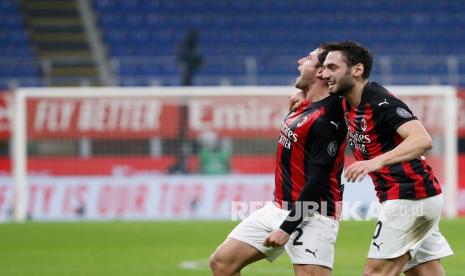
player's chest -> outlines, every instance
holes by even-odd
[[[322,111],[319,109],[311,109],[301,112],[294,112],[290,114],[283,120],[282,125],[285,129],[289,129],[295,133],[299,133],[302,134],[307,132],[316,122],[316,121],[322,117]]]
[[[346,124],[348,127],[348,131],[354,133],[359,133],[370,134],[375,132],[376,124],[374,117],[372,112],[368,112],[361,110],[354,109],[354,110],[344,112],[344,117]]]
[[[347,127],[348,127],[348,143],[352,150],[357,150],[361,152],[367,152],[367,148],[370,144],[378,142],[378,136],[376,122],[372,112],[363,110],[354,109],[350,111],[345,111],[344,115]]]
[[[314,110],[313,109],[302,112],[295,113],[295,112],[289,114],[283,121],[281,125],[281,134],[279,140],[280,143],[287,148],[290,148],[294,143],[298,143],[301,141],[305,141],[308,137],[309,132],[312,127],[317,121],[321,119],[321,115],[322,115],[320,110]]]

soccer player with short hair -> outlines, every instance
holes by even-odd
[[[344,125],[341,102],[339,97],[329,95],[328,87],[322,76],[323,69],[322,64],[327,52],[319,48],[298,60],[300,75],[297,79],[295,86],[304,92],[307,100],[298,108],[288,113],[282,124],[278,142],[275,178],[275,199],[242,221],[230,234],[226,240],[213,254],[210,263],[213,275],[240,275],[240,271],[248,264],[263,259],[274,261],[285,249],[293,262],[295,275],[331,275],[334,257],[334,246],[338,230],[338,221],[343,189],[340,179],[342,173],[347,130]]]
[[[329,52],[324,62],[323,78],[327,81],[331,95],[343,96],[343,108],[349,134],[348,142],[357,161],[348,167],[344,174],[349,182],[362,179],[367,175],[371,175],[381,206],[380,213],[370,247],[364,275],[398,275],[402,272],[409,276],[418,275],[445,275],[439,260],[453,253],[445,238],[440,234],[438,225],[441,215],[443,200],[440,186],[425,158],[422,154],[433,146],[431,137],[420,122],[412,113],[406,104],[391,94],[382,86],[369,80],[372,64],[372,56],[368,49],[352,41],[325,44],[321,46]]]

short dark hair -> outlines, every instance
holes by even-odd
[[[335,51],[341,51],[345,59],[346,64],[350,67],[360,63],[364,66],[364,71],[362,77],[365,79],[369,78],[371,72],[373,61],[372,55],[368,49],[361,44],[357,42],[353,41],[344,41],[340,42],[323,43],[320,47],[328,52]]]
[[[317,67],[322,67],[326,58],[326,57],[329,52],[329,51],[322,47],[318,48],[321,50],[319,54],[318,55],[318,63]]]

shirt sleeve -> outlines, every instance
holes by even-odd
[[[323,120],[312,126],[308,148],[310,152],[310,158],[307,170],[309,172],[307,181],[297,199],[296,203],[293,208],[280,227],[284,231],[290,235],[295,230],[305,217],[309,216],[316,208],[315,203],[319,204],[321,189],[327,185],[329,180],[329,176],[339,151],[340,136],[339,127],[345,127],[331,124],[331,121]]]
[[[306,150],[309,151],[309,163],[314,165],[325,166],[332,166],[336,157],[341,141],[341,135],[342,129],[340,132],[339,128],[344,128],[343,122],[337,122],[329,120],[321,120],[313,125],[311,129],[310,137],[310,141],[308,145],[306,145]]]
[[[384,100],[387,104],[383,104],[383,102],[377,103],[376,104],[379,110],[378,115],[382,126],[395,130],[403,124],[409,121],[417,119],[409,108],[404,102],[392,96]]]
[[[311,172],[307,182],[303,188],[293,208],[284,221],[280,226],[280,229],[291,235],[303,220],[304,218],[312,215],[312,213],[316,211],[316,205],[314,204],[319,204],[319,197],[321,189],[326,185],[329,179],[329,172],[326,166],[320,166],[312,164],[311,167]]]

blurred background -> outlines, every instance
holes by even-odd
[[[0,221],[29,220],[35,221],[128,220],[155,220],[230,219],[231,201],[271,200],[274,186],[275,153],[280,123],[287,110],[287,96],[294,90],[293,83],[298,74],[296,61],[325,41],[356,40],[371,49],[375,59],[371,79],[398,90],[412,92],[404,98],[434,137],[435,148],[428,154],[441,182],[454,178],[455,191],[453,216],[465,214],[465,1],[401,0],[380,1],[230,0],[0,0],[0,183]],[[347,200],[361,200],[366,204],[374,200],[373,187],[367,184],[348,188]],[[445,97],[452,89],[458,110],[452,140],[445,130],[450,124]],[[24,130],[25,141],[17,140],[14,129]],[[25,188],[22,199],[15,197],[15,186]],[[444,149],[452,143],[454,158],[447,157]],[[21,91],[24,108],[15,107]],[[453,177],[447,176],[447,166],[454,166]],[[368,205],[362,205],[358,214],[366,214]],[[18,166],[18,157],[25,157],[24,167]],[[231,230],[226,227],[219,235],[223,237]],[[422,94],[434,89],[436,96]],[[22,205],[23,211],[14,210],[17,204]],[[353,159],[348,151],[348,163]]]
[[[296,73],[295,60],[324,41],[352,39],[361,42],[371,49],[376,58],[372,77],[386,84],[440,84],[463,85],[465,72],[464,41],[465,8],[462,1],[326,1],[322,2],[298,0],[280,1],[219,1],[201,0],[197,1],[115,0],[84,1],[64,0],[4,0],[0,2],[1,22],[1,85],[6,88],[30,86],[97,85],[140,86],[181,84],[180,75],[179,56],[189,45],[183,42],[188,34],[194,32],[193,42],[200,57],[199,63],[191,62],[197,69],[193,85],[287,85],[293,81]]]
[[[45,177],[60,191],[43,198],[45,187],[28,184],[27,214],[30,219],[115,218],[189,218],[208,200],[224,207],[222,215],[213,215],[206,209],[199,211],[202,217],[226,217],[230,199],[243,199],[246,187],[258,185],[262,192],[258,198],[270,198],[272,193],[276,143],[280,122],[286,111],[287,97],[298,74],[296,60],[315,48],[323,41],[356,40],[371,49],[374,56],[372,79],[389,86],[416,85],[421,92],[423,86],[448,85],[458,93],[457,143],[458,193],[457,213],[465,214],[465,95],[462,89],[465,83],[465,4],[461,1],[328,1],[320,2],[299,0],[279,1],[240,1],[83,0],[1,0],[0,5],[0,86],[4,88],[0,98],[0,171],[11,185],[12,160],[16,157],[12,127],[23,122],[14,123],[14,92],[31,88],[39,94],[60,89],[62,97],[28,97],[25,106],[27,117],[21,128],[25,129],[27,167],[21,174]],[[135,185],[119,188],[114,178],[126,175],[147,177],[151,180],[143,185],[140,191],[153,191],[147,202],[168,198],[167,205],[176,205],[176,200],[164,195],[184,195],[186,204],[163,215],[156,213],[132,213],[123,206],[118,196]],[[444,151],[447,105],[438,97],[414,97],[406,100],[435,138],[435,149],[431,153],[432,162],[440,164],[436,170],[443,182]],[[6,188],[4,204],[0,206],[0,217],[8,220],[13,214],[13,190]],[[88,213],[108,195],[114,210],[106,215]],[[79,87],[102,94],[102,98],[82,97]],[[111,91],[123,91],[128,97],[112,98]],[[110,181],[108,192],[93,182]],[[222,196],[221,184],[228,182],[228,196]],[[154,97],[134,96],[134,88]],[[78,190],[67,198],[66,185]],[[68,214],[57,206],[70,205]],[[72,186],[70,182],[85,182],[84,186]],[[263,187],[253,178],[259,176]],[[104,93],[100,87],[112,88]],[[199,89],[205,93],[197,98]]]

